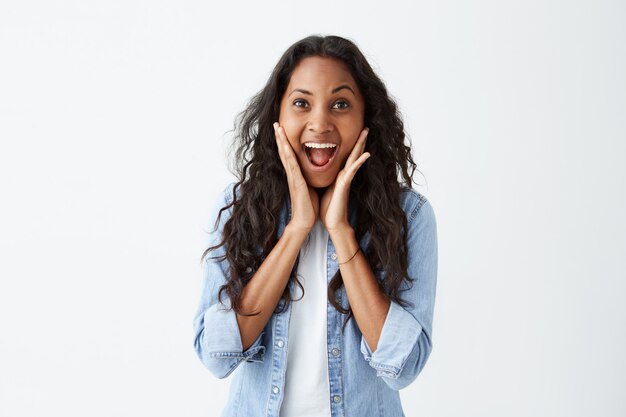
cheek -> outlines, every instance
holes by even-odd
[[[341,129],[342,136],[342,140],[347,143],[351,143],[351,147],[354,146],[364,127],[363,123],[360,119],[354,118],[344,124]]]
[[[352,130],[345,135],[342,141],[342,148],[339,155],[343,165],[353,150],[358,140],[361,130]]]
[[[356,144],[361,133],[361,130],[352,130],[348,135],[346,138],[345,144],[346,144],[345,150],[349,153],[351,152]]]
[[[285,117],[281,111],[281,115],[279,115],[278,122],[283,129],[288,140],[293,149],[297,153],[300,149],[299,136],[299,132],[297,128],[293,123],[293,121],[289,117]]]
[[[294,152],[298,153],[301,149],[300,140],[300,131],[292,126],[286,124],[282,125],[288,140],[292,147]]]

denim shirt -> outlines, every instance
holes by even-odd
[[[327,344],[330,410],[333,417],[404,417],[399,392],[413,382],[424,367],[432,349],[432,328],[437,272],[437,236],[435,215],[430,202],[416,190],[404,187],[399,201],[408,221],[408,275],[415,279],[410,287],[405,279],[401,284],[399,293],[402,299],[412,304],[405,308],[392,300],[383,326],[376,350],[372,352],[353,317],[347,322],[343,335],[341,329],[345,317],[327,300]],[[208,254],[203,263],[203,283],[199,305],[193,321],[194,347],[199,359],[210,372],[218,378],[226,378],[234,372],[231,382],[228,400],[221,417],[279,417],[285,384],[291,305],[281,314],[274,312],[261,333],[251,346],[244,352],[235,312],[225,308],[231,306],[229,297],[223,292],[223,306],[217,299],[217,291],[226,281],[228,268],[226,259],[220,263],[210,257],[224,255],[224,246]],[[219,210],[232,200],[232,182],[223,191],[214,208],[209,226],[211,233]],[[329,237],[327,245],[327,280],[329,283],[339,267],[332,241]],[[212,245],[219,243],[223,226],[233,207],[223,212],[217,231],[209,234],[207,244]],[[288,200],[278,219],[278,238],[282,233],[292,213]],[[336,293],[337,301],[346,309],[349,305],[344,285]],[[353,206],[349,203],[349,222],[355,228],[356,214]],[[370,235],[366,232],[360,242],[361,248],[367,248]],[[281,299],[278,306],[282,308],[285,301]]]

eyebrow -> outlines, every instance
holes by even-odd
[[[331,91],[331,95],[343,89],[347,89],[350,90],[356,97],[356,95],[351,87],[346,84],[341,85],[335,88]],[[295,92],[300,92],[304,94],[311,95],[313,95],[310,91],[302,89],[296,88],[289,95],[289,96]]]

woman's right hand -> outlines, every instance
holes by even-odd
[[[314,225],[318,217],[319,209],[319,197],[314,187],[308,185],[302,174],[301,169],[294,151],[292,148],[284,130],[276,121],[273,126],[280,158],[287,175],[288,184],[291,202],[291,218],[289,224],[296,228],[304,230],[308,233]]]

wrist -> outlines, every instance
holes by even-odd
[[[310,232],[311,228],[309,227],[299,225],[289,222],[285,227],[284,234],[288,234],[292,236],[304,239]]]
[[[351,237],[355,235],[354,229],[352,228],[350,224],[343,224],[336,227],[327,229],[329,234],[331,238],[331,240],[336,240],[333,238],[342,238]]]
[[[330,236],[334,246],[338,264],[341,265],[346,264],[356,256],[359,250],[359,243],[356,239],[356,235],[353,229],[348,224],[348,227],[335,228]]]

